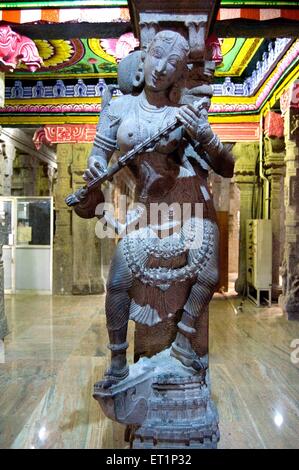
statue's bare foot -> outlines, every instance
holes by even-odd
[[[95,391],[99,389],[107,389],[125,379],[129,374],[129,367],[126,365],[125,367],[119,370],[117,369],[110,368],[106,371],[102,380],[96,383],[94,387]]]
[[[199,372],[202,372],[206,370],[206,367],[201,360],[199,356],[193,351],[187,351],[182,348],[175,343],[173,343],[171,348],[170,355],[174,357],[187,367],[191,367],[195,370]]]

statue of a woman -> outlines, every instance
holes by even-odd
[[[186,72],[189,49],[187,41],[178,32],[164,31],[157,33],[147,49],[142,70],[138,69],[135,81],[143,91],[121,96],[107,105],[102,113],[94,144],[84,176],[88,182],[106,173],[109,160],[116,149],[126,152],[164,128],[177,117],[183,125],[159,141],[154,147],[139,155],[129,166],[136,179],[136,200],[146,208],[148,216],[145,226],[126,236],[118,244],[111,265],[107,285],[106,314],[111,354],[111,364],[100,385],[105,389],[127,377],[129,370],[126,359],[128,319],[132,319],[137,322],[151,326],[183,310],[176,337],[170,353],[186,366],[199,370],[204,366],[192,347],[191,340],[196,320],[206,308],[213,294],[218,281],[218,229],[212,200],[207,183],[208,165],[223,176],[232,177],[233,160],[230,154],[212,131],[207,120],[207,111],[203,105],[199,110],[195,103],[179,107],[178,84]],[[188,217],[181,221],[174,215],[171,206],[176,203],[182,207],[187,204],[202,204],[203,211],[201,216],[192,209]],[[152,221],[149,215],[152,203],[167,203],[169,208],[168,221]],[[192,244],[200,231],[202,235],[201,243]],[[168,236],[163,236],[165,224],[170,231]]]

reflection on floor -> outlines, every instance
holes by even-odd
[[[92,397],[93,384],[100,378],[107,364],[106,334],[103,296],[70,297],[30,296],[19,295],[6,298],[6,306],[11,334],[5,339],[5,348],[0,357],[0,444],[0,448],[122,448],[127,446],[123,439],[124,427],[112,422],[103,415],[97,403]],[[299,363],[295,364],[291,362],[291,342],[299,336],[299,323],[286,321],[277,307],[258,309],[246,301],[242,311],[232,308],[241,304],[239,299],[228,300],[219,295],[213,300],[210,311],[210,362],[213,396],[219,409],[221,438],[219,448],[298,448],[299,408]],[[132,361],[132,342],[128,353]],[[131,325],[130,336],[133,330]]]

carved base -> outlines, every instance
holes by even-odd
[[[237,280],[235,282],[235,290],[238,294],[243,296],[246,292],[246,281],[245,277],[241,277],[239,276]]]
[[[272,285],[272,301],[278,301],[278,300],[282,293],[282,287],[278,285]]]
[[[4,339],[4,337],[8,335],[9,331],[8,332],[8,327],[7,320],[5,316],[1,317],[0,318],[0,340],[3,339]]]
[[[137,363],[130,367],[130,373],[128,378],[106,390],[95,386],[94,397],[100,404],[105,414],[110,418],[121,423],[130,425],[127,437],[133,448],[216,448],[219,440],[218,415],[216,407],[211,399],[209,377],[208,371],[200,373],[189,367],[185,367],[175,358],[170,356],[170,348],[150,358],[141,358]],[[209,359],[205,356],[201,358],[202,362],[207,365]]]

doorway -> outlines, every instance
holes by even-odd
[[[3,248],[4,280],[4,289],[5,293],[34,292],[52,294],[52,262],[53,240],[53,197],[0,197],[0,215],[1,225],[0,229]]]

